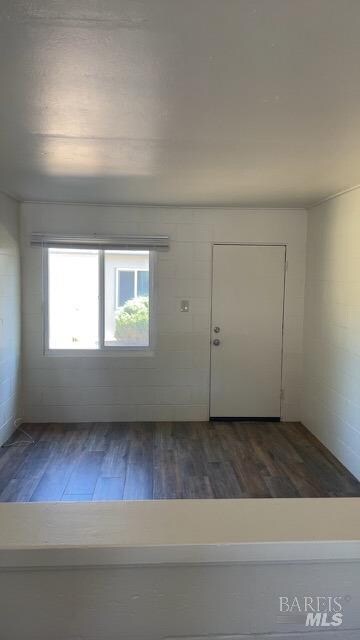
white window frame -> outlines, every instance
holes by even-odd
[[[99,279],[99,302],[98,306],[99,316],[98,324],[99,330],[99,335],[98,348],[94,349],[50,349],[49,343],[49,248],[42,248],[42,255],[43,289],[43,353],[47,356],[92,356],[97,357],[106,355],[109,356],[122,356],[139,355],[150,356],[154,355],[155,343],[155,310],[156,306],[155,299],[154,276],[156,261],[156,252],[149,250],[149,345],[145,346],[137,346],[105,345],[105,249],[98,249]],[[138,271],[135,269],[123,269],[130,271]],[[142,272],[145,269],[137,269]],[[136,248],[132,251],[136,252]]]

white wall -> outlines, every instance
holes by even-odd
[[[0,444],[6,441],[14,429],[14,421],[18,415],[19,384],[20,370],[20,268],[18,230],[18,204],[13,200],[0,192]]]
[[[0,594],[2,602],[1,640],[109,640],[358,640],[360,632],[360,616],[357,604],[360,588],[360,562],[334,562],[295,562],[207,564],[203,565],[165,564],[132,567],[53,567],[4,570],[0,571]],[[342,627],[310,629],[305,626],[306,614],[292,615],[286,624],[279,622],[279,596],[298,597],[302,601],[309,594],[322,597],[331,595],[350,596],[350,603],[345,602]]]
[[[26,419],[33,421],[49,421],[204,420],[208,419],[211,270],[211,243],[217,242],[287,243],[289,264],[286,287],[284,349],[284,381],[285,395],[281,416],[287,420],[297,420],[300,413],[304,284],[305,274],[306,212],[301,210],[181,209],[177,208],[123,207],[24,203],[21,208],[23,267],[24,359],[24,395]],[[153,357],[65,356],[46,356],[42,355],[41,268],[41,250],[29,247],[29,236],[32,231],[42,232],[165,234],[171,237],[171,251],[159,255],[155,272],[157,286],[158,336],[156,352]],[[191,313],[180,313],[179,306],[181,298],[190,299]]]
[[[360,479],[360,270],[360,190],[358,189],[330,200],[309,211],[305,328],[304,333],[304,398],[303,421],[324,444]]]

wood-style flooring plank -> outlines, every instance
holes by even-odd
[[[300,423],[222,422],[95,423],[81,424],[32,424],[23,426],[34,439],[35,444],[23,444],[25,437],[19,430],[11,437],[16,446],[0,449],[0,501],[59,501],[178,499],[208,498],[242,498],[360,496],[360,484],[332,454]]]
[[[153,498],[153,470],[151,465],[145,462],[137,463],[129,462],[127,466],[126,476],[123,497],[124,500],[147,500]]]
[[[100,501],[121,500],[124,494],[125,476],[124,474],[122,477],[99,477],[97,481],[93,495],[93,501]]]
[[[75,466],[65,488],[64,495],[79,494],[83,494],[92,495],[94,491],[101,468],[101,466],[104,456],[104,451],[86,451],[81,454],[78,462]]]

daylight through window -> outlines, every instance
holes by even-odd
[[[98,350],[116,348],[146,348],[150,346],[150,251],[128,250],[99,250],[52,248],[47,250],[46,326],[47,330],[46,348],[50,350]]]

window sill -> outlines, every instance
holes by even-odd
[[[131,348],[115,347],[109,347],[104,349],[84,350],[79,349],[69,350],[53,349],[44,351],[43,354],[46,357],[96,357],[94,358],[103,357],[111,357],[109,358],[118,357],[151,357],[155,356],[155,352],[153,348],[135,347]]]

